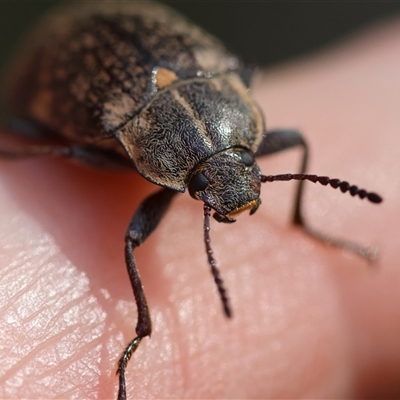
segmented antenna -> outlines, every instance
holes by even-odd
[[[319,183],[324,186],[327,186],[328,184],[335,189],[339,188],[344,193],[349,192],[351,196],[357,196],[362,199],[367,198],[370,202],[375,203],[381,203],[383,199],[377,194],[372,192],[368,192],[364,189],[360,189],[355,185],[351,185],[346,181],[341,181],[338,179],[332,179],[326,176],[322,176],[306,174],[292,174],[288,174],[272,175],[261,175],[261,182],[285,181],[296,180],[306,180],[310,181],[314,183]]]
[[[222,303],[224,312],[227,317],[231,317],[232,315],[228,297],[227,296],[223,281],[221,277],[218,269],[216,265],[216,261],[213,255],[213,251],[211,247],[210,232],[210,222],[211,208],[204,203],[204,239],[208,260],[214,280],[218,290]]]

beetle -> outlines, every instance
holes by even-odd
[[[303,228],[305,232],[327,243],[350,250],[369,260],[377,256],[371,249],[315,231],[306,224],[301,210],[304,180],[331,186],[377,204],[383,200],[380,196],[338,179],[306,174],[309,146],[297,130],[289,129],[266,131],[263,113],[250,95],[249,69],[217,40],[166,6],[148,2],[82,3],[62,7],[45,16],[15,60],[6,84],[5,97],[14,118],[10,119],[11,131],[24,135],[32,133],[39,139],[46,135],[53,139],[63,139],[63,144],[0,149],[0,158],[19,158],[41,156],[58,156],[96,167],[114,167],[134,169],[145,178],[162,188],[144,200],[131,218],[125,237],[125,260],[138,311],[136,335],[123,352],[118,365],[119,384],[118,399],[126,399],[125,372],[129,360],[143,339],[151,334],[151,320],[146,298],[134,257],[134,250],[145,241],[161,220],[175,195],[188,189],[190,196],[204,203],[204,238],[209,265],[221,299],[225,316],[231,317],[231,309],[226,290],[217,268],[210,244],[210,218],[212,209],[217,222],[233,223],[237,215],[245,211],[254,214],[260,205],[260,186],[264,182],[298,180],[294,206],[293,223]],[[303,148],[303,156],[299,174],[263,175],[255,159],[295,147]]]

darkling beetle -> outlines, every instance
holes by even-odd
[[[144,200],[134,214],[125,236],[125,255],[127,268],[138,310],[136,336],[123,352],[118,365],[119,385],[118,400],[126,399],[125,372],[129,359],[142,340],[151,333],[151,318],[133,253],[158,225],[175,195],[187,188],[193,198],[204,202],[204,237],[209,264],[221,299],[225,315],[231,317],[229,301],[210,246],[210,214],[213,209],[216,221],[232,223],[238,214],[246,210],[253,214],[259,208],[261,182],[299,180],[294,207],[293,222],[309,234],[332,245],[348,249],[367,259],[377,256],[373,250],[314,231],[304,221],[301,208],[304,180],[331,186],[374,203],[381,203],[381,197],[338,179],[306,174],[308,147],[302,136],[296,129],[265,131],[264,117],[249,93],[249,72],[238,58],[228,52],[220,42],[167,7],[151,2],[117,2],[85,2],[62,7],[48,14],[37,27],[15,61],[6,82],[5,99],[16,118],[10,119],[12,131],[17,134],[27,135],[33,132],[39,139],[45,131],[52,139],[61,138],[66,144],[0,149],[0,158],[19,158],[41,156],[59,156],[96,167],[135,168],[143,177],[163,188]],[[300,146],[304,152],[299,174],[262,175],[254,158],[278,152]]]

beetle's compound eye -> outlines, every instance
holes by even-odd
[[[246,151],[242,151],[240,154],[241,159],[245,166],[251,166],[254,164],[255,160],[253,156],[248,152]]]
[[[208,179],[202,174],[201,173],[197,173],[192,177],[188,186],[188,188],[190,195],[194,198],[195,198],[196,192],[202,191],[206,189],[209,183]]]

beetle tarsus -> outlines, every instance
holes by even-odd
[[[364,246],[345,239],[339,239],[326,234],[320,232],[309,227],[308,225],[302,224],[301,227],[303,231],[312,237],[317,239],[331,246],[337,247],[351,252],[359,256],[372,263],[378,259],[379,253],[379,249],[375,246]]]
[[[126,400],[126,389],[125,372],[127,364],[130,359],[132,355],[136,350],[140,343],[142,339],[141,337],[136,337],[130,342],[124,351],[120,359],[118,364],[118,368],[116,373],[119,377],[119,387],[117,400]]]

